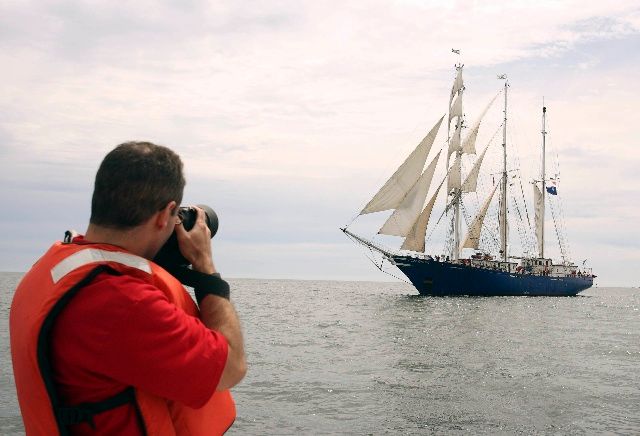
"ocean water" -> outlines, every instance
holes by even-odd
[[[233,390],[239,415],[229,434],[276,434],[280,435],[325,434],[640,434],[640,288],[593,288],[574,298],[505,297],[491,298],[424,298],[405,283],[348,282],[232,279],[232,298],[242,319],[250,370],[244,381]],[[0,273],[0,434],[19,434],[23,431],[12,380],[7,323],[11,295],[21,274]]]

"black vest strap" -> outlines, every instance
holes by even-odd
[[[93,417],[97,414],[116,408],[129,403],[134,406],[142,431],[146,433],[141,413],[137,404],[133,387],[129,387],[114,396],[98,402],[84,403],[74,406],[67,406],[62,403],[54,379],[50,356],[50,337],[53,327],[56,318],[78,292],[93,281],[99,273],[105,272],[116,275],[121,274],[106,265],[100,265],[93,269],[81,280],[67,291],[55,304],[43,322],[38,338],[37,355],[40,371],[51,402],[61,436],[65,436],[69,434],[68,426],[85,422],[95,429]]]
[[[135,392],[133,387],[128,387],[122,392],[104,400],[98,402],[88,403],[84,403],[74,406],[61,406],[56,409],[57,421],[64,425],[72,425],[86,422],[95,430],[95,424],[93,418],[95,415],[121,406],[126,404],[135,403]]]

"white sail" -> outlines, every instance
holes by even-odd
[[[479,245],[481,232],[484,219],[488,208],[497,188],[499,185],[497,183],[493,190],[474,219],[472,223],[469,228],[469,231],[465,240],[460,249],[467,248],[478,249]]]
[[[435,125],[415,149],[360,213],[360,215],[396,208],[400,204],[419,178],[425,163],[427,157],[444,117],[444,115]]]
[[[476,192],[477,184],[480,168],[486,153],[490,144],[485,147],[483,152],[474,164],[473,168],[470,171],[462,185],[461,189],[463,193]]]
[[[460,123],[458,123],[451,138],[449,142],[448,151],[448,156],[449,156],[453,153],[458,151],[461,150],[461,127]]]
[[[477,121],[474,124],[468,135],[465,139],[462,145],[462,152],[466,154],[476,154],[475,144],[479,130],[482,120],[499,94],[496,94],[488,104],[481,114]]]
[[[457,155],[455,160],[449,172],[448,180],[447,185],[447,192],[451,192],[452,189],[457,189],[461,187],[461,155]]]
[[[543,197],[542,193],[535,182],[533,185],[534,191],[534,205],[535,227],[535,232],[538,245],[538,248],[542,247],[543,239],[543,227],[544,223],[543,220]]]
[[[451,103],[455,95],[459,90],[463,88],[464,85],[462,75],[462,68],[459,68],[457,72],[456,78],[453,85],[451,92],[449,105],[451,105]]]
[[[412,188],[407,194],[402,202],[377,233],[382,234],[400,236],[407,236],[410,230],[421,211],[435,170],[440,154],[439,152]]]
[[[455,117],[462,117],[462,94],[458,94],[450,108],[449,115],[449,123]]]
[[[402,250],[408,250],[418,252],[425,252],[425,242],[426,232],[432,210],[438,195],[440,189],[444,183],[444,178],[442,182],[438,187],[432,197],[423,210],[413,225],[401,247]]]

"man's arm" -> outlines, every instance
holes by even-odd
[[[228,347],[227,361],[223,372],[216,390],[224,390],[232,387],[241,381],[245,375],[247,370],[243,341],[239,320],[234,308],[230,301],[222,297],[214,295],[207,295],[202,300],[200,304],[201,321],[208,327],[219,332],[227,339]]]
[[[247,368],[242,334],[239,319],[233,305],[228,299],[215,295],[206,295],[199,303],[201,322],[210,329],[218,331],[226,338],[228,345],[227,361],[216,390],[222,390],[230,388],[240,382],[246,374]],[[187,232],[181,224],[176,226],[176,232],[181,252],[186,259],[190,261],[194,270],[207,274],[217,273],[212,258],[210,230],[206,225],[204,211],[197,207],[198,216],[193,228]]]

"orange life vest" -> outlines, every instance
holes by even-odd
[[[162,291],[170,301],[190,315],[199,317],[198,308],[181,283],[162,268],[150,261],[107,244],[79,244],[58,242],[54,244],[23,278],[15,292],[10,314],[10,329],[12,360],[19,403],[27,435],[48,435],[69,433],[64,419],[59,411],[65,408],[58,398],[51,374],[48,358],[48,339],[56,315],[76,293],[99,273],[105,271],[137,277],[152,284]],[[236,414],[234,401],[229,391],[216,392],[203,407],[196,409],[158,397],[146,392],[130,388],[131,396],[148,435],[211,435],[222,434],[233,424]]]

